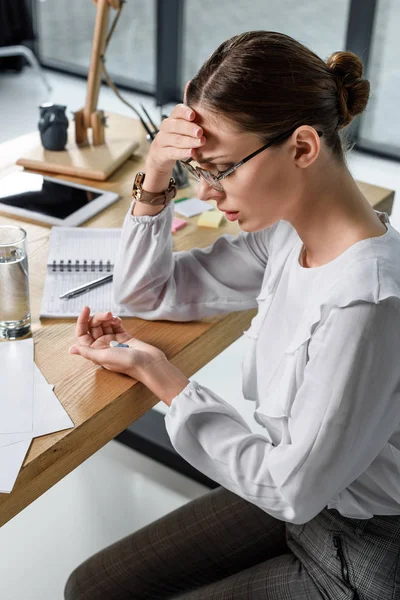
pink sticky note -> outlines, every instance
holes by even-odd
[[[171,228],[172,233],[174,233],[180,229],[186,226],[187,222],[185,220],[174,217]]]

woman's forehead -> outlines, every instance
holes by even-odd
[[[228,119],[222,114],[209,111],[201,106],[196,105],[192,107],[196,114],[195,122],[211,135],[218,137],[220,136],[225,137],[232,137],[236,136],[240,133],[232,121]]]
[[[251,142],[252,134],[240,131],[235,127],[233,122],[222,115],[208,111],[200,106],[193,106],[192,108],[196,114],[195,123],[202,127],[206,142],[202,148],[196,153],[198,157],[226,155],[234,149],[243,145],[243,142],[247,137]]]

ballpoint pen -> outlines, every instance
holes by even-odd
[[[79,295],[91,289],[104,284],[112,281],[114,275],[110,274],[108,275],[92,281],[70,290],[66,292],[59,296],[60,299],[69,299]]]

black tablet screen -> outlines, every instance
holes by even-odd
[[[0,179],[0,203],[17,207],[62,219],[67,217],[76,211],[101,195],[102,194],[77,188],[72,185],[61,184],[47,180],[40,175],[31,173],[21,172],[14,172]]]

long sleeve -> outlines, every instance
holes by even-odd
[[[314,517],[336,496],[366,471],[400,424],[400,377],[399,368],[400,340],[400,304],[398,298],[389,298],[379,303],[359,303],[343,308],[333,308],[324,322],[317,327],[309,343],[309,358],[304,371],[304,378],[294,398],[288,422],[290,437],[275,446],[261,435],[252,433],[238,412],[210,390],[192,382],[173,400],[165,422],[173,446],[186,460],[209,477],[279,519],[295,523],[304,523]]]
[[[173,217],[173,203],[155,216],[133,216],[130,209],[124,221],[114,274],[114,296],[116,303],[129,309],[131,315],[151,320],[162,319],[177,321],[187,321],[256,307],[256,299],[261,287],[268,258],[268,242],[276,226],[254,234],[241,232],[238,236],[224,235],[217,239],[213,245],[205,249],[193,249],[187,252],[173,252],[172,244],[171,225]]]

